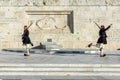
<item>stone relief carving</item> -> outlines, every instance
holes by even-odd
[[[55,28],[55,22],[56,22],[54,18],[53,17],[49,17],[47,16],[42,19],[40,19],[36,20],[36,26],[41,29],[51,29]]]
[[[71,6],[72,5],[78,5],[87,3],[87,0],[69,0]]]
[[[73,11],[65,11],[67,12],[63,11],[51,11],[53,12],[49,11],[27,11],[26,10],[27,14],[32,18],[30,19],[35,21],[34,25],[37,26],[41,31],[42,29],[44,33],[45,30],[49,31],[52,31],[54,33],[73,33],[74,29],[73,16]]]
[[[60,1],[61,0],[43,0],[43,5],[59,5]]]
[[[109,5],[113,5],[113,0],[105,0],[105,3]]]
[[[111,5],[116,4],[116,5],[120,4],[120,1],[118,0],[0,0],[0,6],[33,6],[48,5],[95,5],[99,3],[99,4],[103,5],[108,4],[106,5]]]
[[[70,0],[71,5],[75,5],[79,3],[77,2],[80,0]]]
[[[64,27],[58,27],[58,24],[57,26],[55,18],[51,17],[43,17],[45,18],[36,20],[36,23],[35,23],[38,28],[42,30],[45,29],[58,29],[63,31],[67,26],[67,25],[62,26]]]

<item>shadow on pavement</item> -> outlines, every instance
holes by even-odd
[[[84,51],[64,51],[58,50],[60,51],[56,51],[55,54],[85,54]]]
[[[13,52],[22,53],[26,51],[25,49],[2,49],[2,51]],[[42,46],[40,45],[36,46],[35,46],[30,49],[30,53],[34,53],[35,51],[32,49],[42,49]]]
[[[120,48],[116,49],[119,50],[120,50]]]
[[[23,50],[19,50],[9,49],[2,49],[2,51],[14,52],[19,52],[17,53],[25,52]]]
[[[35,46],[30,49],[44,49],[42,45],[41,44],[36,46]]]
[[[24,53],[25,51],[25,50],[13,49],[2,49],[2,51],[13,52],[14,52],[17,53],[15,52],[20,53]],[[34,53],[34,51],[29,51],[32,53]]]

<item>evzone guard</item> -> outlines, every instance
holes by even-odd
[[[30,39],[29,34],[29,30],[28,30],[33,23],[32,20],[30,24],[31,25],[24,25],[24,31],[22,35],[22,40],[23,44],[25,47],[27,53],[24,53],[24,56],[29,56],[30,50],[30,45],[33,46],[33,44]]]
[[[92,44],[94,43],[91,43],[87,46],[89,47],[94,46],[98,48],[99,48],[100,52],[100,57],[103,57],[107,55],[103,53],[104,45],[108,44],[107,43],[107,36],[106,32],[112,25],[111,23],[106,29],[104,25],[99,26],[97,23],[95,23],[98,27],[100,29],[99,32],[99,37],[97,41],[97,44],[95,45]]]

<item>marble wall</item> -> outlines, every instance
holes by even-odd
[[[103,24],[107,26],[112,23],[114,25],[107,32],[108,36],[107,41],[108,39],[108,44],[106,45],[106,49],[111,50],[115,50],[119,48],[120,48],[120,26],[119,28],[120,22],[120,1],[118,0],[0,0],[0,49],[17,48],[23,48],[21,38],[21,36],[23,32],[23,26],[26,24],[30,24],[31,20],[33,23],[29,30],[30,32],[30,36],[31,40],[34,44],[34,46],[38,46],[42,41],[47,41],[47,39],[53,39],[51,40],[60,44],[65,48],[80,49],[88,49],[87,45],[91,42],[96,43],[97,40],[99,36],[98,34],[99,28],[93,23],[96,22],[100,25]]]

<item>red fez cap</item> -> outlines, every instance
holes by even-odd
[[[105,26],[103,25],[101,25],[101,28],[105,28]]]
[[[24,25],[24,27],[27,27],[27,25]]]

